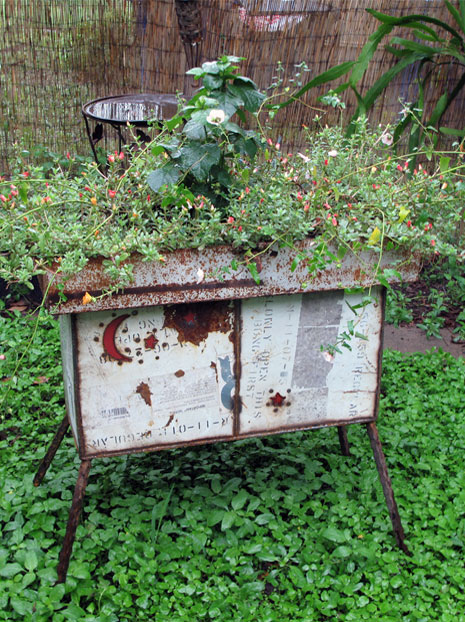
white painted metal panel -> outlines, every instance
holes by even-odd
[[[378,353],[381,346],[381,305],[368,305],[358,320],[346,302],[353,306],[361,301],[361,295],[337,292],[272,297],[265,299],[251,299],[243,302],[243,320],[241,355],[242,370],[241,385],[242,409],[240,423],[240,434],[257,434],[374,417],[378,376]],[[368,341],[355,337],[350,341],[351,351],[345,348],[330,361],[328,354],[321,351],[321,345],[335,342],[339,334],[347,330],[347,323],[356,320],[356,331],[369,336]]]
[[[228,305],[223,330],[210,330],[198,344],[184,340],[175,326],[167,326],[167,308],[156,307],[133,310],[129,313],[119,312],[101,312],[76,315],[78,365],[80,377],[80,410],[85,441],[84,454],[143,449],[201,439],[220,438],[232,435],[233,418],[231,409],[234,386],[232,371],[234,364],[233,346],[229,338],[232,327],[232,307]],[[187,317],[187,324],[195,319]]]

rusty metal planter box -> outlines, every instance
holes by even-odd
[[[64,580],[92,458],[142,451],[151,451],[192,444],[229,440],[325,426],[337,426],[343,451],[349,453],[344,426],[353,423],[366,423],[398,544],[405,550],[403,534],[375,424],[377,413],[381,364],[384,289],[374,284],[370,266],[380,259],[376,254],[348,259],[309,280],[304,266],[291,271],[296,249],[272,248],[263,254],[257,264],[261,281],[258,286],[243,266],[219,279],[223,267],[230,265],[236,254],[228,246],[197,250],[184,250],[168,254],[165,263],[149,263],[133,256],[134,283],[126,291],[83,305],[84,292],[97,296],[109,285],[99,261],[93,260],[81,273],[61,284],[68,301],[59,303],[58,285],[52,274],[41,283],[60,314],[63,364],[68,419],[62,423],[34,481],[40,483],[69,423],[82,461],[59,566],[59,580]],[[334,342],[350,321],[356,320],[356,329],[369,339],[353,337],[350,347],[332,359],[320,345]],[[375,302],[361,307],[357,318],[351,310],[362,302],[363,291],[348,293],[342,288],[369,287]],[[416,279],[418,265],[406,264],[400,271],[405,281]],[[385,253],[381,261],[384,267],[394,266],[394,258]],[[303,241],[297,251],[311,248],[312,241]]]
[[[107,284],[96,261],[64,285],[68,301],[60,305],[63,359],[67,407],[74,436],[81,458],[171,447],[181,444],[235,439],[297,429],[375,420],[383,314],[380,287],[372,290],[377,303],[364,307],[356,330],[370,337],[367,341],[354,337],[352,350],[346,350],[330,362],[319,346],[333,342],[355,317],[350,308],[360,303],[361,294],[347,294],[335,288],[369,284],[372,274],[361,269],[359,261],[348,260],[310,280],[303,294],[302,287],[306,269],[290,270],[296,250],[272,248],[260,258],[260,286],[251,278],[245,265],[223,281],[214,276],[235,257],[227,246],[199,251],[186,250],[168,254],[166,263],[146,263],[133,258],[135,283],[125,292],[83,306],[82,297],[86,290],[97,295]],[[363,258],[368,267],[372,258]],[[404,272],[408,280],[414,273]],[[392,258],[385,256],[386,266]]]

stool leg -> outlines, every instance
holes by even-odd
[[[65,415],[53,439],[45,456],[40,464],[39,468],[33,480],[34,486],[39,486],[43,479],[64,437],[69,426],[69,421],[67,415]]]
[[[346,456],[350,456],[350,448],[347,436],[347,428],[344,426],[339,426],[337,427],[338,433],[340,446],[342,454],[342,455]]]
[[[74,541],[78,523],[83,504],[83,500],[91,466],[91,460],[82,460],[81,463],[76,483],[71,507],[65,536],[59,556],[59,563],[57,568],[58,578],[58,583],[65,582]]]
[[[375,422],[366,425],[368,434],[373,452],[380,479],[387,505],[397,545],[403,551],[410,556],[411,554],[404,541],[404,533],[397,507],[390,478],[388,472],[385,458]]]

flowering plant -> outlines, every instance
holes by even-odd
[[[23,160],[13,178],[0,180],[0,277],[10,283],[30,285],[32,276],[49,271],[70,275],[82,269],[91,257],[101,256],[113,290],[124,288],[131,280],[130,254],[137,253],[147,260],[165,261],[165,253],[178,248],[203,248],[220,244],[232,245],[258,282],[257,257],[276,242],[292,248],[297,240],[313,237],[312,253],[296,253],[292,269],[301,261],[307,265],[310,278],[332,261],[338,263],[347,252],[359,255],[367,248],[381,256],[385,249],[409,251],[413,254],[465,257],[465,247],[462,232],[465,200],[464,165],[460,148],[456,153],[434,152],[429,161],[410,172],[408,157],[397,158],[391,151],[392,138],[387,127],[370,129],[365,120],[358,120],[354,133],[347,139],[340,127],[323,127],[318,133],[302,130],[308,148],[293,154],[286,153],[260,129],[259,114],[265,100],[251,81],[236,74],[235,57],[225,57],[216,63],[207,63],[191,72],[203,82],[203,87],[151,143],[108,156],[108,169],[102,173],[94,162],[82,167],[77,175],[59,166],[46,176],[40,168],[27,165]],[[248,132],[230,119],[234,116],[244,123],[251,114],[259,129]]]

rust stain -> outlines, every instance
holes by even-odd
[[[184,371],[180,369],[181,370],[176,371],[174,375],[179,378],[185,375],[185,372]]]
[[[179,343],[189,342],[197,346],[208,337],[209,333],[214,332],[228,333],[232,331],[232,316],[229,302],[212,302],[189,304],[181,304],[164,308],[164,323],[163,328],[171,328],[177,331]]]
[[[172,422],[174,418],[174,414],[172,413],[169,418],[167,423],[165,424],[164,428],[167,428]]]
[[[217,365],[213,360],[210,365],[210,368],[214,369],[216,378],[216,382],[218,383],[218,372]]]
[[[149,406],[153,405],[152,404],[151,398],[152,394],[148,385],[147,383],[141,382],[138,386],[136,390],[137,393],[141,396],[145,403]]]

